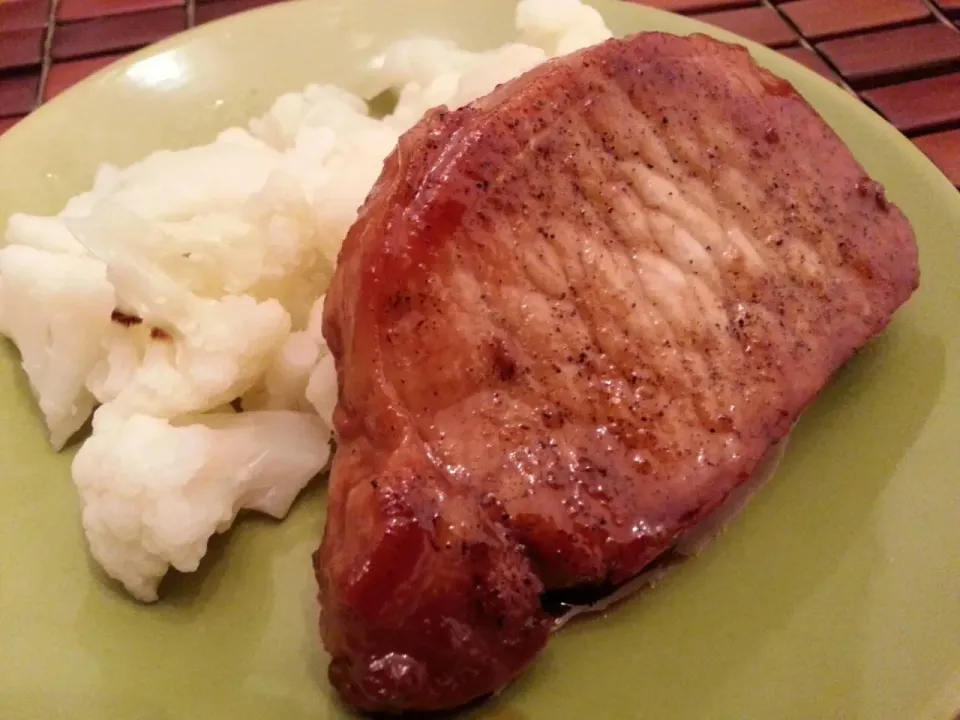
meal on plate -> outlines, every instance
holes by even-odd
[[[910,225],[827,125],[787,82],[758,67],[745,49],[706,38],[647,33],[614,40],[596,12],[574,0],[521,0],[516,15],[521,41],[476,54],[437,39],[415,38],[394,44],[371,66],[371,94],[396,90],[397,108],[377,120],[359,95],[323,86],[281,97],[266,115],[201,147],[157,153],[125,169],[101,167],[91,191],[74,198],[57,217],[12,216],[0,256],[0,327],[17,345],[55,447],[62,448],[93,414],[92,430],[72,463],[91,554],[135,596],[151,602],[168,567],[195,570],[213,533],[225,531],[243,508],[283,517],[304,485],[326,466],[335,434],[327,521],[315,564],[331,682],[346,702],[362,710],[394,712],[451,709],[500,689],[532,663],[558,622],[549,605],[567,593],[610,592],[700,541],[756,482],[797,419],[842,364],[884,328],[918,285],[917,248]]]

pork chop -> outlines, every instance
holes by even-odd
[[[315,565],[320,590],[322,638],[331,656],[330,679],[346,703],[376,711],[430,710],[457,706],[501,687],[527,667],[547,641],[552,622],[540,603],[544,590],[621,583],[657,559],[744,482],[841,365],[884,328],[918,284],[917,249],[910,225],[832,131],[789,83],[756,66],[744,49],[709,39],[650,33],[603,44],[545,64],[459,111],[435,110],[401,139],[345,241],[324,310],[324,332],[336,359],[340,393],[334,420],[340,443],[330,477],[328,519]]]

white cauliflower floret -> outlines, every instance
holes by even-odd
[[[93,557],[134,596],[143,601],[156,601],[158,584],[171,565],[181,572],[195,572],[213,534],[227,530],[241,509],[252,509],[282,520],[303,487],[326,466],[329,456],[329,431],[317,416],[292,412],[260,412],[199,416],[190,424],[178,427],[168,421],[143,415],[120,418],[104,407],[96,413],[93,435],[85,442],[72,463],[73,478],[83,502],[83,525]]]
[[[333,417],[338,397],[338,388],[337,375],[333,355],[328,352],[322,356],[311,372],[305,393],[307,400],[321,419],[329,426],[333,428]]]
[[[333,416],[338,397],[338,383],[334,358],[330,352],[322,333],[322,324],[325,296],[321,296],[313,306],[306,332],[318,347],[317,359],[310,373],[305,392],[307,402],[329,427],[333,428]]]
[[[369,66],[374,72],[373,77],[372,94],[377,94],[389,88],[400,88],[408,84],[415,84],[422,88],[429,86],[436,78],[443,74],[459,75],[476,62],[476,54],[465,50],[452,41],[423,36],[402,39],[391,44],[383,54],[374,58]]]
[[[606,26],[601,15],[593,8],[584,4],[579,0],[522,0],[517,4],[516,23],[522,41],[543,49],[551,57],[564,55],[601,42],[612,37],[612,33]]]
[[[311,308],[306,329],[306,331],[317,344],[325,347],[326,343],[323,334],[323,319],[326,300],[326,295],[324,294],[318,297]]]
[[[19,244],[46,252],[77,255],[81,256],[86,255],[86,251],[76,240],[63,223],[59,217],[34,216],[21,213],[14,213],[9,219],[5,236],[5,244],[10,245]]]
[[[332,414],[337,395],[336,375],[328,348],[322,333],[322,324],[325,296],[320,296],[312,306],[306,329],[299,332],[291,333],[271,362],[259,383],[241,399],[243,410],[315,410],[328,425],[332,426]]]
[[[83,501],[83,522],[93,556],[136,597],[156,600],[158,584],[171,565],[186,573],[196,569],[212,534],[226,530],[243,507],[283,517],[301,488],[326,465],[338,385],[334,359],[321,333],[324,297],[341,244],[400,135],[434,106],[460,107],[550,58],[611,37],[598,12],[576,0],[521,0],[515,13],[520,42],[474,53],[442,39],[414,38],[396,43],[374,62],[366,97],[392,88],[400,92],[395,112],[382,120],[371,116],[366,100],[341,88],[320,84],[280,97],[263,117],[222,132],[213,143],[184,150],[156,152],[125,168],[101,164],[90,190],[73,197],[56,217],[11,215],[0,252],[0,329],[17,344],[55,447],[61,447],[99,403],[91,436],[76,456],[72,472]],[[244,412],[233,412],[238,397]]]
[[[357,210],[380,174],[383,161],[395,147],[399,136],[398,131],[387,124],[368,116],[366,105],[360,98],[337,88],[326,86],[311,86],[300,96],[283,96],[263,118],[251,122],[252,133],[285,150],[279,168],[262,192],[262,202],[276,216],[298,218],[297,227],[311,229],[314,239],[305,244],[322,254],[328,263],[328,272],[321,282],[310,283],[312,288],[322,287],[328,279],[344,236],[356,218]],[[291,207],[291,198],[305,198],[298,208]],[[299,125],[292,125],[288,113],[297,114]],[[313,213],[304,221],[303,205]]]
[[[320,348],[311,336],[305,331],[291,333],[275,355],[264,373],[260,382],[248,393],[242,397],[243,410],[309,410],[309,405],[306,399],[306,389],[311,374],[320,356]]]
[[[150,337],[151,329],[140,324],[114,323],[101,342],[101,352],[99,360],[90,371],[86,380],[86,387],[98,402],[107,402],[117,397],[125,385],[137,372],[142,362],[148,346],[154,341]],[[129,316],[134,323],[139,319]]]
[[[259,299],[275,298],[285,306],[298,326],[303,324],[318,288],[328,282],[343,233],[331,237],[329,229],[320,228],[312,198],[330,178],[312,142],[284,156],[244,130],[236,128],[224,132],[216,143],[181,151],[155,153],[123,170],[104,166],[98,173],[94,189],[72,199],[58,217],[40,217],[18,214],[10,218],[5,241],[60,253],[89,254],[71,231],[72,223],[88,221],[86,232],[125,251],[137,252],[197,295],[216,298],[228,294],[248,294]]]
[[[113,288],[107,280],[104,264],[94,259],[78,255],[56,254],[21,245],[11,245],[0,250],[0,330],[18,346],[24,368],[49,430],[51,444],[59,450],[88,418],[94,407],[94,398],[85,387],[85,380],[101,355],[101,341],[110,331],[115,300]]]
[[[270,177],[257,199],[250,207],[252,232],[249,241],[263,253],[258,260],[259,274],[255,282],[244,290],[249,294],[263,300],[277,298],[291,314],[293,327],[299,330],[305,327],[310,309],[320,289],[327,285],[332,275],[342,238],[355,218],[357,209],[369,187],[363,188],[338,207],[347,219],[339,218],[336,207],[321,206],[320,198],[350,191],[349,177],[345,177],[337,190],[316,188],[327,180],[319,180],[318,170],[286,162]],[[309,198],[303,185],[311,182],[310,174],[314,184]]]
[[[427,110],[440,105],[459,108],[492,91],[496,86],[520,75],[552,57],[564,55],[610,38],[612,34],[597,11],[577,0],[521,0],[516,9],[516,25],[520,33],[520,42],[510,43],[479,53],[466,51],[450,41],[426,37],[414,37],[395,42],[371,62],[370,92],[375,95],[391,87],[399,91],[398,102],[392,114],[383,119],[385,123],[402,132],[419,121]]]
[[[251,134],[277,150],[284,151],[293,147],[299,133],[308,128],[329,127],[335,131],[352,130],[356,125],[360,116],[366,117],[368,113],[367,105],[362,98],[341,88],[330,85],[310,85],[301,93],[288,93],[280,96],[263,116],[250,121]]]
[[[142,347],[132,333],[128,342],[137,344],[133,351],[118,351],[117,344],[124,341],[114,338],[107,359],[107,368],[97,367],[91,378],[91,389],[100,393],[97,400],[113,405],[112,411],[126,415],[141,413],[163,418],[207,410],[236,398],[251,387],[265,369],[277,345],[290,331],[290,316],[276,299],[259,302],[248,296],[226,296],[217,300],[196,296],[150,262],[136,247],[119,248],[108,239],[114,234],[103,223],[126,223],[129,213],[118,207],[97,214],[97,220],[87,219],[69,221],[74,233],[90,252],[107,265],[107,277],[115,287],[118,303],[153,329],[150,341],[143,344],[139,364],[133,365],[129,359]],[[126,373],[122,377],[110,376],[120,368]],[[105,394],[109,389],[120,389],[114,397]]]
[[[78,217],[93,213],[96,202],[107,199],[132,211],[148,220],[165,220],[198,216],[218,212],[229,212],[258,192],[279,163],[280,153],[242,130],[236,129],[229,134],[225,133],[216,142],[176,151],[161,150],[126,168],[110,181],[103,180],[91,200],[83,203],[72,212],[61,213],[66,217]],[[244,138],[241,142],[236,139],[241,132]]]
[[[458,73],[445,73],[438,76],[423,87],[417,82],[408,83],[402,87],[395,107],[392,113],[383,120],[399,132],[405,131],[417,123],[428,109],[443,105],[449,105],[451,101],[457,94],[462,75]]]
[[[461,107],[494,90],[497,85],[508,81],[541,64],[548,58],[542,49],[523,44],[511,43],[496,49],[479,54],[476,62],[465,71],[460,81],[457,93],[448,103],[451,107]]]
[[[356,219],[358,210],[381,172],[385,158],[394,150],[399,136],[398,131],[384,123],[368,124],[373,122],[364,117],[364,123],[351,132],[337,133],[336,146],[326,157],[323,167],[328,179],[321,185],[315,183],[309,196],[313,209],[312,217],[321,248],[332,267],[347,231]],[[297,149],[294,154],[298,157],[306,157],[311,143],[310,131],[305,131],[297,137]],[[304,172],[300,170],[295,171],[305,186]]]
[[[100,402],[109,403],[119,412],[126,414],[141,412],[168,419],[186,413],[201,412],[236,398],[252,386],[267,366],[276,345],[290,330],[289,316],[275,300],[258,303],[248,296],[229,296],[219,300],[190,298],[190,320],[169,323],[170,330],[161,330],[158,338],[147,343],[143,354],[132,375],[115,379],[104,373],[100,388],[121,387],[115,397],[99,397]],[[147,317],[165,319],[160,313],[152,312]]]
[[[390,87],[399,88],[398,102],[393,112],[384,119],[384,123],[399,131],[405,131],[419,121],[427,110],[442,105],[459,108],[490,92],[499,84],[509,80],[544,62],[547,56],[542,48],[516,43],[511,43],[485,52],[475,53],[462,50],[450,42],[429,38],[414,38],[399,41],[390,46],[385,53],[372,63],[375,87],[381,90]]]
[[[323,217],[314,198],[329,178],[322,162],[292,154],[277,157],[271,171],[260,178],[258,187],[248,195],[219,200],[205,207],[158,217],[142,214],[120,192],[95,202],[84,217],[25,218],[27,227],[41,222],[46,242],[67,248],[67,240],[85,253],[84,244],[115,247],[117,253],[134,254],[198,296],[213,298],[229,295],[247,294],[260,300],[275,299],[289,311],[295,328],[302,328],[318,289],[323,287],[331,277],[340,242],[372,180],[360,175],[368,186],[350,190],[354,200],[346,204],[340,216],[328,213],[337,224],[318,222]],[[356,184],[346,181],[338,185],[338,194]],[[75,234],[82,230],[85,236],[83,244],[76,242]]]

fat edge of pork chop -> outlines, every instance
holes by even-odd
[[[744,49],[705,38],[650,33],[608,42],[541,66],[460,111],[436,110],[402,138],[344,243],[324,310],[324,331],[336,360],[340,389],[335,421],[340,443],[330,478],[328,519],[315,562],[320,594],[322,639],[331,655],[330,679],[347,703],[372,711],[432,710],[457,706],[502,687],[525,668],[548,640],[551,622],[539,603],[543,590],[626,581],[663,553],[748,479],[771,444],[779,440],[840,365],[881,330],[918,284],[917,250],[909,223],[790,84],[757,67]]]

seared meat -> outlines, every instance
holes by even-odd
[[[543,590],[626,581],[666,551],[750,476],[759,461],[854,351],[882,330],[918,284],[917,250],[909,223],[790,84],[757,67],[744,50],[705,38],[641,33],[547,63],[459,111],[436,110],[403,137],[345,242],[325,308],[324,333],[336,357],[341,392],[335,417],[339,446],[330,480],[328,521],[315,562],[320,589],[322,638],[332,657],[330,679],[348,703],[372,711],[454,707],[501,687],[531,662],[547,640],[552,623],[539,602]]]

